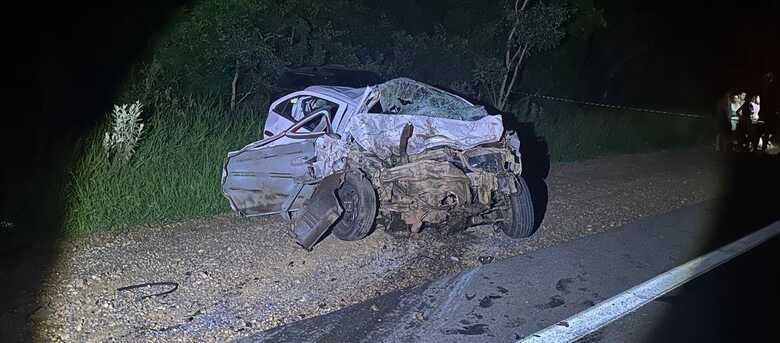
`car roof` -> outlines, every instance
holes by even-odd
[[[332,97],[356,107],[362,98],[365,91],[366,87],[356,88],[336,86],[316,86],[310,86],[304,90],[325,95]]]
[[[304,88],[307,91],[318,93],[332,97],[356,107],[358,106],[367,87],[374,87],[379,85],[373,85],[365,87],[354,88],[352,87],[315,85]],[[427,85],[411,79],[401,78],[388,81],[389,82],[400,80],[406,80],[430,87],[442,92],[452,97],[460,100],[469,105],[474,106],[471,102],[457,95],[433,86]]]

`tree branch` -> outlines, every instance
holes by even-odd
[[[518,61],[515,65],[511,81],[506,91],[502,106],[502,110],[503,110],[509,98],[509,96],[516,80],[519,72],[519,66],[521,66],[523,60],[528,48],[528,43],[523,48],[522,53]]]
[[[239,61],[240,60],[236,59],[235,66],[235,71],[231,86],[231,110],[234,110],[236,105],[236,99],[237,83],[239,76]]]
[[[516,20],[513,25],[512,29],[507,39],[506,45],[505,60],[505,67],[506,69],[510,69],[510,56],[513,44],[512,45],[513,40],[513,36],[514,36],[517,29],[518,21]]]
[[[255,92],[251,91],[248,91],[250,92],[246,92],[237,102],[237,105],[244,101],[247,97],[253,93]]]
[[[517,48],[513,49],[515,45],[514,39],[517,34],[518,28],[520,24],[520,13],[523,12],[528,4],[529,0],[524,0],[520,6],[520,0],[516,0],[514,6],[514,21],[506,42],[506,49],[504,59],[504,73],[500,87],[498,90],[497,101],[493,103],[498,106],[500,110],[503,110],[510,91],[513,86],[518,70],[527,49],[528,44],[517,44]],[[510,84],[507,86],[510,76],[512,72],[512,78]]]
[[[517,5],[519,1],[520,0],[517,0],[515,4],[515,13],[524,11],[529,1],[530,0],[524,0],[523,4],[519,10],[518,12]]]

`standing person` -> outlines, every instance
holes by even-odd
[[[730,125],[730,129],[732,132],[736,131],[738,122],[740,115],[739,110],[743,104],[743,101],[741,101],[741,95],[735,93],[731,95],[729,102],[728,115]]]
[[[739,115],[738,134],[744,148],[751,152],[758,149],[758,142],[759,138],[758,131],[758,124],[760,108],[760,96],[756,94],[751,96],[748,101],[743,104],[738,111]]]
[[[726,152],[733,149],[733,143],[738,120],[737,110],[739,109],[739,95],[735,92],[729,92],[718,101],[716,108],[716,119],[719,131],[716,137],[716,147],[719,151]]]
[[[728,140],[728,146],[733,150],[735,146],[741,142],[738,135],[738,126],[740,115],[739,109],[742,105],[740,101],[740,95],[737,93],[733,93],[730,98],[728,106],[728,116],[727,123],[729,131],[727,136]]]

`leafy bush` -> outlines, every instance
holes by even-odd
[[[111,128],[111,132],[106,132],[103,138],[103,144],[109,159],[114,159],[123,162],[128,161],[132,156],[143,132],[144,126],[140,117],[142,105],[138,100],[128,108],[127,104],[119,106],[115,105],[112,115]]]

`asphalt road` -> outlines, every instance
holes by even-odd
[[[728,185],[730,189],[723,198],[675,210],[664,215],[649,218],[611,230],[454,274],[425,285],[395,292],[329,314],[292,323],[245,338],[240,342],[408,342],[498,342],[516,341],[569,317],[672,268],[754,231],[778,219],[780,209],[775,201],[778,187],[774,180],[778,174],[777,161],[741,159],[733,161]],[[776,293],[780,286],[777,279],[776,256],[779,238],[774,238],[630,314],[583,338],[580,342],[760,341],[764,337],[773,336],[773,312],[778,304]]]
[[[314,341],[323,342],[409,342],[479,342],[514,341],[556,323],[593,305],[695,257],[709,239],[717,206],[716,202],[708,202],[624,226],[618,229],[590,236],[446,277],[424,286],[394,293],[326,315],[305,320],[267,331],[241,341],[294,342]],[[722,270],[741,270],[728,264],[729,268],[720,268],[677,293],[662,298],[639,311],[581,340],[589,342],[602,341],[641,341],[658,334],[659,328],[672,316],[696,318],[705,310],[710,311],[712,306],[697,308],[697,303],[721,301],[720,293],[730,287],[713,287],[731,276]],[[704,319],[669,323],[660,336],[664,342],[680,337],[693,338],[707,331],[703,325],[696,330],[681,330],[683,326],[693,323],[704,325]],[[752,253],[734,263],[743,266],[756,258]],[[743,274],[745,283],[764,278]],[[770,249],[763,247],[754,254],[760,258]],[[719,312],[710,312],[710,321],[718,318]],[[684,337],[672,334],[679,331],[688,332]]]
[[[590,335],[584,342],[755,342],[776,340],[775,321],[777,317],[774,313],[780,304],[777,294],[780,284],[776,267],[777,252],[780,247],[780,238],[775,238],[686,284],[621,319]]]

